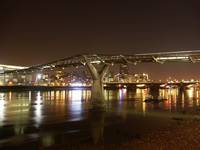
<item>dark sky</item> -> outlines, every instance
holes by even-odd
[[[31,65],[46,62],[80,53],[119,53],[128,54],[165,51],[182,50],[200,49],[200,2],[191,0],[186,1],[182,0],[178,1],[174,0],[129,0],[97,1],[93,0],[89,1],[85,0],[78,1],[56,0],[0,0],[0,63],[24,65]],[[175,64],[175,67],[182,68],[195,69],[190,65]],[[171,68],[170,64],[165,67]],[[154,69],[163,67],[157,66]]]

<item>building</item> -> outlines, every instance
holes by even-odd
[[[137,82],[149,82],[150,80],[149,79],[149,75],[145,73],[140,73],[142,74],[135,74],[134,77],[134,81]]]
[[[12,78],[8,75],[4,74],[2,74],[6,71],[16,70],[25,69],[29,67],[20,66],[10,65],[0,64],[0,85],[4,85],[9,83],[10,82],[10,78]]]

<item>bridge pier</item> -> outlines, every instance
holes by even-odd
[[[157,99],[159,97],[159,93],[160,85],[158,84],[154,84],[156,85],[151,85],[149,86],[150,90],[149,92],[151,96],[152,95],[154,99]]]
[[[108,71],[110,66],[106,64],[102,64],[104,65],[100,68],[95,67],[91,62],[90,63],[85,55],[84,57],[86,61],[86,64],[85,64],[90,73],[92,77],[93,81],[92,89],[91,98],[93,102],[93,103],[97,104],[101,104],[105,98],[103,86],[103,79]]]
[[[182,84],[180,84],[180,86],[178,88],[179,91],[177,92],[181,94],[184,92],[185,88],[186,87]]]

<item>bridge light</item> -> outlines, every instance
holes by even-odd
[[[168,56],[164,57],[158,57],[155,59],[160,60],[174,60],[185,59],[189,59],[189,57],[185,56],[174,56],[166,57]]]
[[[100,64],[102,62],[98,60],[94,60],[96,61],[91,61],[92,64]]]
[[[144,84],[137,84],[136,87],[141,88],[145,88],[147,86]]]

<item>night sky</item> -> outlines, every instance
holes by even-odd
[[[80,53],[105,53],[114,54],[116,53],[129,54],[151,52],[200,49],[200,2],[191,0],[184,1],[168,0],[152,0],[108,1],[97,1],[93,0],[89,1],[85,0],[69,2],[65,0],[0,0],[0,63],[20,65],[28,65],[39,64]],[[159,71],[163,78],[173,74],[178,78],[186,78],[194,76],[200,78],[200,74],[199,64],[192,65],[186,64],[150,65],[145,65],[136,66],[136,71],[145,71],[150,73],[155,78]],[[163,70],[163,66],[167,69]]]

